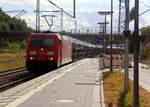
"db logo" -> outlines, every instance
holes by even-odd
[[[44,55],[44,52],[39,52],[40,55]]]

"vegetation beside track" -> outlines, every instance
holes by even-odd
[[[16,50],[5,49],[1,49],[0,52],[0,71],[1,71],[14,68],[25,66],[25,50],[20,50],[16,51]]]
[[[118,107],[132,107],[133,105],[133,84],[131,80],[130,81],[130,90],[128,92],[124,92],[124,78],[122,73],[118,72],[110,73],[112,72],[105,72],[103,73],[104,87],[105,103],[110,105],[109,106],[111,107],[111,105],[114,105]],[[148,92],[144,89],[140,87],[140,107],[150,107],[150,101],[149,103],[150,96],[150,92]]]
[[[6,70],[14,68],[21,67],[25,66],[25,59],[24,61],[20,61],[12,62],[1,64],[0,65],[0,72],[4,70]]]

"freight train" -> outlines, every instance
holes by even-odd
[[[74,39],[68,36],[56,34],[57,33],[33,33],[31,34],[30,34],[27,40],[26,59],[26,68],[30,71],[37,71],[37,70],[46,68],[47,69],[52,68],[56,68],[60,66],[76,60],[88,57],[91,57],[99,53],[99,48],[94,45],[89,44],[85,42],[80,41],[76,39]]]

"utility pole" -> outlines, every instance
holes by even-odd
[[[107,37],[106,32],[107,24],[106,23],[107,19],[107,15],[105,13],[104,17],[105,15],[105,19],[104,30],[104,54],[106,54],[107,42],[107,38],[106,35]]]
[[[39,32],[40,30],[40,0],[37,0],[36,9],[36,31]]]
[[[140,45],[139,38],[139,0],[135,0],[135,13],[134,28],[134,107],[139,107],[139,49]]]
[[[111,37],[110,41],[111,39],[110,44],[110,51],[111,49],[110,56],[110,72],[113,72],[112,57],[112,40],[113,26],[113,0],[111,0]]]
[[[107,36],[106,32],[107,20],[107,15],[109,15],[113,13],[110,11],[99,11],[98,14],[106,16],[105,17],[105,21],[104,21],[105,23],[104,27],[105,25],[104,30],[104,52],[106,55],[106,51],[107,43],[106,45],[107,39],[106,35]]]
[[[104,34],[103,35],[103,40],[104,38],[103,43],[103,53],[105,54],[106,53],[105,44],[105,39],[106,35],[105,28],[106,30],[106,25],[110,23],[108,22],[98,22],[97,24],[101,25],[100,26],[100,33]],[[105,21],[106,21],[106,20],[105,19]]]
[[[106,23],[106,15],[111,15],[111,28],[113,23],[112,22],[113,15],[112,17],[113,11],[112,12],[113,8],[113,1],[111,1],[111,11],[99,11],[98,13],[101,15],[105,15],[105,23]],[[110,60],[110,72],[112,72],[112,55],[111,53]],[[104,43],[105,44],[104,47],[104,51],[106,51],[107,43],[106,45],[107,39],[106,39],[105,39]],[[105,38],[106,38],[106,27],[107,24],[105,24],[105,30],[104,29],[105,33]],[[112,34],[111,35],[111,40],[112,38]],[[112,30],[112,28],[110,29]],[[112,31],[110,32],[112,33]],[[112,48],[112,47],[111,46],[111,48]]]
[[[103,33],[104,35],[105,31],[105,25],[109,24],[109,22],[99,22],[96,24],[99,24],[100,31],[99,29],[100,33]]]
[[[125,74],[124,77],[124,90],[127,92],[129,89],[129,78],[128,67],[129,63],[128,65],[129,61],[128,62],[129,58],[129,52],[128,48],[129,42],[128,40],[130,35],[129,26],[129,0],[125,0],[126,13],[125,11],[126,14],[125,19],[125,29],[124,34],[125,32],[124,36],[125,34],[125,51],[124,58],[125,58],[124,62],[125,60],[124,65],[125,68],[124,71],[125,69],[124,74]]]

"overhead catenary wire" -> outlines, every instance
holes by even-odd
[[[31,5],[23,0],[18,0],[24,4],[26,4],[26,6],[27,6],[31,8],[32,8],[32,10],[36,9]]]
[[[140,1],[140,3],[144,5],[149,8],[150,8],[150,5],[145,4],[144,2]]]
[[[17,11],[17,14],[13,17],[17,17],[16,18],[21,16],[27,13],[27,11],[23,10],[14,10],[12,11],[3,11],[6,13],[16,13]]]
[[[67,12],[57,5],[51,1],[50,0],[46,0],[49,2],[57,8],[61,10],[66,14],[71,17],[74,18],[74,16],[73,16]]]
[[[140,16],[150,11],[150,9],[147,10],[139,14],[139,16]]]
[[[145,4],[144,2],[140,1],[140,3],[149,8],[149,9],[148,9],[145,11],[139,14],[139,16],[140,16],[150,11],[150,6],[150,5]]]

